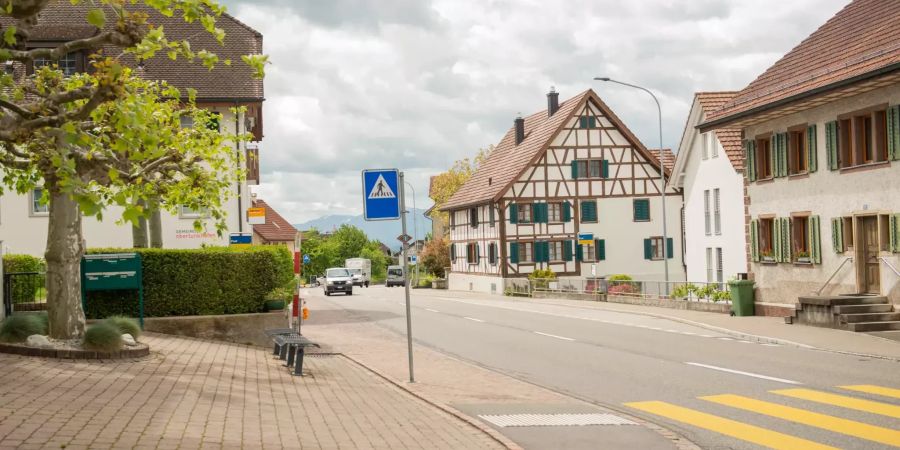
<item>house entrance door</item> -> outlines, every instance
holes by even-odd
[[[879,252],[879,246],[878,223],[877,216],[860,217],[859,223],[860,225],[860,246],[859,259],[857,265],[860,284],[860,293],[876,294],[880,294]]]

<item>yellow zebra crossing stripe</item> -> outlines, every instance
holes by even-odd
[[[699,397],[704,400],[781,419],[827,430],[871,441],[893,446],[900,447],[900,431],[889,429],[851,420],[840,418],[796,408],[731,394]]]
[[[798,388],[770,391],[775,394],[846,408],[896,418],[900,418],[900,406],[835,394],[807,389]]]
[[[847,386],[837,386],[842,389],[843,389],[889,397],[900,399],[900,389],[891,388],[873,385],[849,385]]]
[[[629,407],[732,437],[763,446],[779,450],[823,450],[836,448],[811,441],[728,419],[660,401],[645,401],[641,402],[624,403]]]

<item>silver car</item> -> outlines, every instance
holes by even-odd
[[[344,268],[330,268],[326,270],[324,288],[325,295],[329,296],[334,293],[338,292],[342,292],[348,295],[352,295],[353,291],[353,282],[352,277],[348,269]]]

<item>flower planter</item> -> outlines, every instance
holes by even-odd
[[[265,303],[265,307],[266,311],[274,311],[283,310],[286,304],[285,300],[267,300]]]
[[[808,257],[798,257],[796,261],[796,262],[801,263],[810,263],[810,258]]]

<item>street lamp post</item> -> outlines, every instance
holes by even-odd
[[[411,189],[413,193],[413,209],[414,213],[413,217],[414,231],[414,237],[413,241],[414,245],[414,254],[416,258],[415,275],[415,282],[418,286],[419,276],[419,270],[418,247],[418,230],[417,228],[418,214],[416,206],[416,192],[412,185],[408,182],[405,182],[405,185]],[[408,261],[404,263],[405,267]]]
[[[652,97],[656,104],[658,110],[659,132],[659,149],[658,158],[660,166],[661,195],[662,207],[662,219],[663,223],[662,234],[662,249],[666,287],[665,289],[667,294],[669,290],[669,278],[668,261],[667,246],[668,238],[667,234],[666,203],[666,189],[665,170],[663,160],[663,148],[662,125],[661,109],[660,104],[656,96],[649,90],[640,86],[611,79],[607,77],[595,77],[594,80],[614,83],[638,89],[647,93]]]

